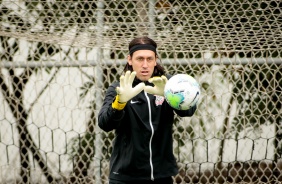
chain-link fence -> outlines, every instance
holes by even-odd
[[[196,114],[191,118],[175,117],[174,130],[174,152],[179,168],[179,173],[174,179],[174,183],[278,183],[282,181],[282,141],[281,98],[282,74],[282,4],[280,0],[235,0],[231,1],[221,0],[199,0],[189,1],[159,0],[111,1],[107,0],[91,1],[11,1],[3,0],[0,5],[0,54],[1,58],[0,83],[1,90],[0,97],[0,183],[107,183],[108,177],[109,158],[111,154],[114,132],[105,133],[97,127],[97,116],[107,87],[114,81],[118,80],[126,60],[128,43],[132,38],[142,35],[148,35],[158,43],[159,61],[170,74],[187,73],[195,77],[201,86],[201,97]]]

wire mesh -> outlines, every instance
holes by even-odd
[[[203,0],[185,1],[176,0],[92,1],[13,1],[3,0],[0,4],[0,59],[0,84],[1,90],[0,129],[0,183],[107,183],[108,179],[109,159],[111,154],[114,132],[105,133],[97,127],[97,115],[107,87],[114,81],[118,80],[126,60],[129,41],[136,36],[147,35],[153,38],[158,44],[159,61],[170,74],[187,73],[195,77],[201,86],[202,94],[196,114],[191,118],[176,117],[173,129],[174,152],[179,168],[179,174],[174,177],[174,183],[255,183],[260,182],[277,183],[282,181],[282,138],[281,101],[282,71],[281,67],[282,15],[282,4],[280,0],[250,1]]]

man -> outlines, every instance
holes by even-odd
[[[113,151],[111,156],[110,165],[109,184],[148,184],[152,183],[165,184],[173,184],[172,176],[178,173],[177,165],[173,153],[172,125],[173,126],[174,113],[182,117],[187,116],[193,116],[197,106],[185,111],[174,110],[164,99],[164,87],[169,76],[165,76],[164,69],[157,62],[157,45],[155,41],[147,37],[140,37],[132,40],[129,45],[129,54],[127,58],[127,63],[124,69],[125,74],[120,77],[120,82],[115,82],[108,88],[103,105],[99,113],[98,119],[99,127],[105,131],[110,131],[115,130],[116,135],[113,146]]]

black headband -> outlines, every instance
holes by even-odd
[[[130,55],[134,53],[135,51],[140,50],[150,50],[156,53],[156,49],[153,45],[145,44],[139,44],[141,45],[136,45],[130,48],[129,53]]]

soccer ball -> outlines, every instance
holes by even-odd
[[[198,102],[200,95],[200,88],[198,82],[191,76],[187,74],[179,74],[172,76],[167,82],[164,89],[164,95],[166,100],[169,105],[175,109],[180,110],[188,110]]]

